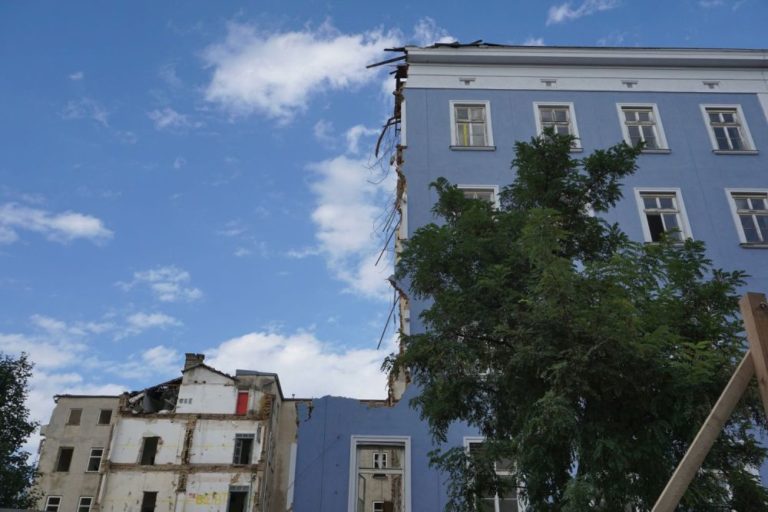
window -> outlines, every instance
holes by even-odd
[[[229,487],[229,498],[227,512],[245,512],[248,499],[248,494],[249,490],[248,486],[236,486],[234,485]]]
[[[253,446],[255,435],[253,434],[235,434],[235,441],[233,459],[233,464],[251,464]]]
[[[248,403],[249,395],[248,391],[238,391],[237,396],[236,406],[236,410],[235,415],[246,415],[248,407]]]
[[[747,152],[754,153],[755,148],[740,106],[736,105],[702,105],[702,111],[709,130],[709,134],[713,149],[717,153]]]
[[[731,207],[741,243],[747,245],[768,246],[768,191],[734,191],[728,190]]]
[[[691,231],[687,221],[681,195],[678,189],[659,189],[648,191],[635,189],[643,223],[644,239],[648,242],[658,242],[665,235],[673,240],[682,242],[686,238],[691,238]]]
[[[647,151],[651,152],[656,151],[668,152],[668,146],[661,121],[656,104],[617,104],[619,111],[623,136],[625,141],[630,145],[635,146],[640,143],[644,143],[643,151]]]
[[[495,493],[494,494],[488,493],[480,498],[483,505],[481,509],[482,512],[518,512],[519,508],[519,502],[513,478],[513,463],[508,460],[501,460],[494,463],[494,468],[496,473],[501,479],[509,482],[509,491],[508,495],[501,496]],[[472,454],[483,449],[483,438],[465,438],[465,446],[468,453]]]
[[[498,186],[480,185],[458,185],[458,187],[463,193],[466,198],[471,199],[485,200],[493,204],[497,208],[499,207],[498,194]]]
[[[155,491],[151,492],[145,491],[143,493],[141,507],[139,512],[154,512],[158,493]]]
[[[91,448],[87,467],[86,472],[98,472],[100,468],[101,461],[103,453],[103,448]]]
[[[79,500],[77,512],[90,512],[93,500],[93,497],[80,497]]]
[[[60,507],[61,501],[61,496],[48,496],[46,501],[45,510],[47,512],[58,512]]]
[[[61,447],[59,450],[56,466],[56,472],[68,472],[70,468],[74,450],[74,448],[70,447]]]
[[[350,455],[350,488],[348,512],[411,512],[410,488],[410,441],[409,437],[390,436],[374,437],[352,436],[352,445]]]
[[[548,103],[534,102],[535,116],[536,125],[538,134],[542,134],[545,128],[552,128],[558,135],[571,135],[577,138],[573,144],[573,148],[577,150],[581,148],[581,144],[578,138],[579,135],[575,117],[573,103],[560,103],[552,104]]]
[[[107,425],[111,423],[112,411],[111,409],[102,409],[100,412],[98,422],[99,425]]]
[[[70,409],[69,416],[67,421],[67,425],[72,425],[76,426],[80,424],[82,413],[82,409]]]
[[[140,458],[140,465],[154,465],[160,437],[144,437],[143,440],[141,453]]]
[[[494,149],[491,128],[490,104],[486,101],[450,101],[450,113],[452,129],[451,136],[451,146],[460,149],[474,148],[479,149]]]

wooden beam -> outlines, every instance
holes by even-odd
[[[755,367],[750,349],[745,355],[694,440],[653,507],[652,512],[673,512],[684,494],[731,414],[748,386],[751,379],[755,372]]]
[[[748,292],[742,297],[739,303],[750,348],[753,357],[758,387],[766,415],[768,415],[768,305],[765,294]]]

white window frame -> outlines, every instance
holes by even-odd
[[[693,234],[688,219],[688,217],[682,195],[681,189],[677,187],[635,187],[634,190],[637,208],[640,216],[643,233],[644,241],[650,243],[654,243],[652,239],[645,212],[644,203],[642,196],[644,194],[674,194],[678,208],[680,225],[683,239],[694,239]]]
[[[710,140],[713,152],[716,154],[758,154],[747,121],[740,104],[700,104],[701,111]],[[739,125],[743,143],[746,145],[746,149],[736,150],[723,150],[719,149],[717,141],[708,113],[709,109],[714,110],[735,110],[736,115],[740,121]]]
[[[654,124],[655,132],[659,148],[651,148],[643,149],[643,153],[669,153],[670,151],[658,107],[655,103],[622,102],[616,104],[622,133],[624,140],[627,144],[632,145],[631,137],[626,122],[626,118],[624,114],[624,109],[650,109],[654,118]]]
[[[490,101],[486,100],[450,100],[449,104],[451,144],[451,149],[466,150],[495,150],[493,136],[491,110],[490,105]],[[456,130],[456,121],[455,110],[456,106],[483,106],[485,110],[486,138],[486,146],[468,146],[458,145],[458,140]]]
[[[496,209],[500,209],[499,190],[499,185],[491,185],[469,184],[460,184],[456,186],[460,191],[483,190],[491,190],[493,195],[491,203]]]
[[[87,506],[88,507],[88,511],[90,512],[91,509],[93,505],[93,497],[91,496],[80,496],[78,501],[77,512],[81,512],[80,511],[83,506],[83,500],[89,500],[89,502]]]
[[[575,137],[575,139],[571,151],[575,151],[577,152],[582,150],[582,146],[577,123],[574,104],[573,102],[545,102],[533,101],[534,117],[537,134],[540,136],[543,132],[543,127],[540,114],[540,107],[563,107],[568,109],[569,113],[569,130],[571,135]]]
[[[358,445],[390,445],[404,448],[403,473],[403,512],[411,512],[412,493],[411,486],[411,440],[410,436],[379,436],[351,435],[350,443],[349,478],[348,501],[348,512],[356,512],[357,484],[357,449]]]
[[[62,496],[58,495],[51,495],[46,498],[45,510],[48,511],[49,507],[53,505],[49,502],[51,502],[51,499],[57,499],[59,503],[55,504],[56,510],[56,512],[60,511],[61,505]]]
[[[742,188],[726,188],[725,191],[733,219],[737,229],[737,233],[741,244],[750,247],[768,247],[768,240],[764,240],[763,242],[748,242],[744,233],[736,204],[733,195],[737,195],[741,194],[748,195],[765,195],[768,200],[768,189]]]
[[[469,454],[470,444],[486,443],[486,438],[479,436],[465,436],[463,439],[463,443],[464,449],[466,454]],[[522,498],[519,493],[516,493],[517,504],[519,512],[524,512],[527,508]],[[494,502],[494,511],[498,512],[500,506],[499,497],[497,493]],[[496,473],[502,475],[507,475],[507,472],[500,473]],[[495,472],[497,470],[494,468]]]
[[[86,473],[98,473],[101,467],[101,463],[103,456],[104,452],[104,448],[100,447],[92,447],[90,450],[86,467]],[[98,468],[95,470],[89,470],[91,460],[95,458],[94,453],[93,455],[94,450],[100,450],[101,454],[98,456],[99,464]]]

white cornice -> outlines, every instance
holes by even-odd
[[[684,67],[768,69],[768,50],[758,49],[711,49],[659,48],[597,48],[575,47],[479,46],[449,47],[442,46],[435,48],[409,47],[405,49],[408,64],[449,64],[555,66],[597,66],[662,67]]]

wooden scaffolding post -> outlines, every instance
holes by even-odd
[[[734,409],[743,395],[753,375],[757,376],[759,389],[765,412],[768,417],[768,305],[765,294],[749,293],[743,296],[739,303],[749,344],[749,348],[694,440],[653,507],[652,512],[673,512],[678,504]]]

